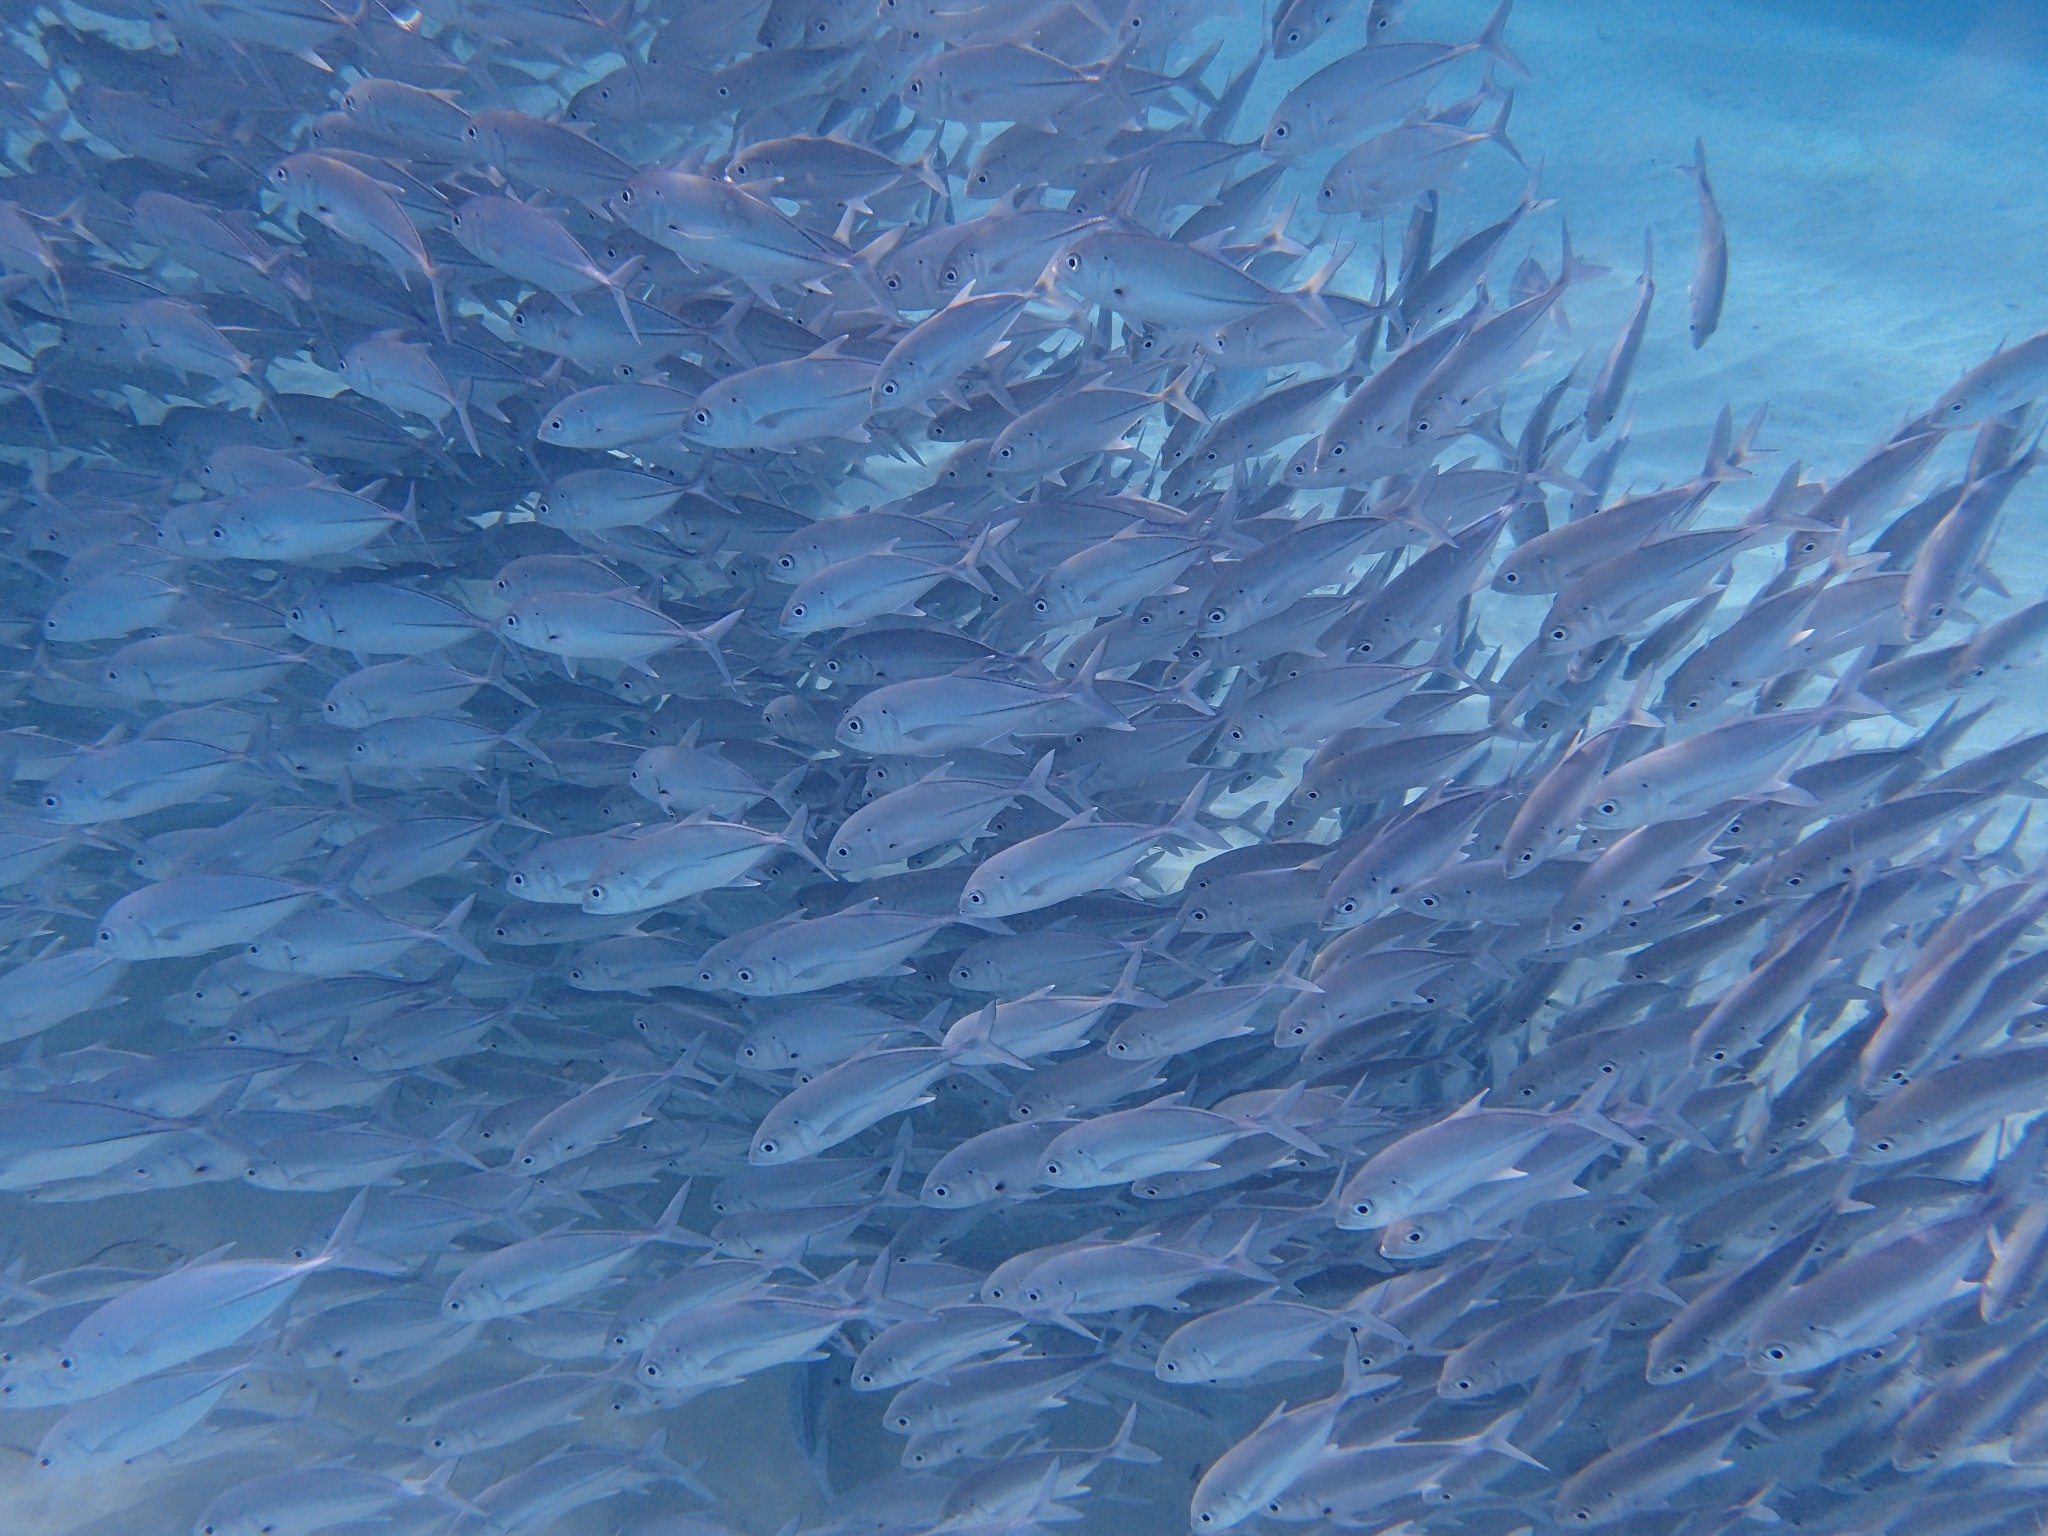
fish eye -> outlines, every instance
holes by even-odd
[[[693,415],[693,420],[700,425],[708,425],[711,419],[710,414],[707,410],[699,409]]]
[[[1567,639],[1569,635],[1569,631],[1562,626],[1553,628],[1550,632],[1550,637],[1555,641],[1563,641]]]
[[[772,1155],[778,1150],[778,1143],[771,1138],[758,1143],[758,1150],[764,1154]]]
[[[472,124],[465,127],[465,138],[473,143],[479,139],[479,130]]]
[[[1275,124],[1273,131],[1273,135],[1276,140],[1284,139],[1288,136],[1289,130],[1289,126],[1285,123]]]
[[[1372,1203],[1368,1201],[1354,1203],[1352,1210],[1354,1215],[1362,1217],[1370,1216],[1372,1209]]]
[[[98,932],[97,938],[100,943],[111,943],[114,938],[114,934],[111,928],[102,927]]]
[[[862,723],[858,717],[848,719],[846,723],[846,728],[850,734],[858,734],[862,728]]]

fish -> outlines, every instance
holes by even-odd
[[[1634,308],[1590,388],[1585,431],[1589,441],[1596,440],[1610,427],[1621,408],[1645,336],[1655,292],[1653,249],[1646,235],[1644,264]]]
[[[1050,789],[1055,754],[1047,752],[1021,782],[985,779],[943,763],[912,783],[882,795],[853,811],[828,840],[824,857],[827,868],[843,876],[908,862],[924,852],[958,841],[971,843],[981,837],[996,815],[1027,797],[1065,819],[1076,813]]]
[[[2039,1089],[2048,1054],[2037,686],[2048,616],[2029,563],[2048,353],[2024,299],[1975,285],[1887,317],[1923,345],[1842,388],[1773,336],[1767,263],[1730,266],[1726,220],[1770,169],[1681,89],[1660,96],[1682,203],[1596,175],[1554,109],[1626,60],[1502,2],[1460,24],[1406,0],[1284,0],[1252,20],[1210,0],[748,0],[718,8],[442,0],[399,11],[310,0],[177,1],[1,17],[0,635],[0,1411],[14,1415],[9,1529],[424,1530],[491,1536],[660,1522],[704,1536],[1339,1525],[1381,1530],[2004,1530],[2036,1516],[2048,1445]],[[1685,313],[1656,301],[1651,231],[1691,245]],[[1867,303],[1826,295],[1853,362]]]
[[[566,1231],[541,1235],[492,1251],[464,1267],[447,1286],[441,1301],[442,1314],[465,1324],[517,1316],[579,1293],[620,1269],[644,1246],[663,1243],[700,1244],[703,1240],[678,1225],[687,1185],[674,1196],[654,1224],[643,1232]]]
[[[1267,154],[1288,158],[1312,152],[1316,145],[1339,141],[1363,127],[1404,117],[1458,60],[1475,53],[1486,53],[1512,69],[1520,67],[1503,40],[1512,1],[1499,6],[1479,36],[1466,43],[1451,45],[1422,41],[1370,44],[1327,65],[1293,88],[1277,105],[1259,144]]]
[[[1350,1230],[1373,1230],[1446,1205],[1479,1184],[1517,1176],[1513,1161],[1564,1124],[1579,1125],[1621,1144],[1628,1136],[1600,1115],[1594,1104],[1583,1100],[1559,1114],[1482,1107],[1483,1094],[1442,1119],[1402,1137],[1369,1158],[1338,1193],[1339,1223]],[[1595,1087],[1594,1099],[1605,1091]]]
[[[1783,1292],[1759,1313],[1745,1343],[1752,1368],[1767,1376],[1811,1369],[1866,1345],[1879,1343],[1895,1333],[1920,1296],[1948,1292],[1959,1284],[1982,1246],[1984,1225],[1980,1217],[1964,1215],[1918,1227],[1907,1225],[1861,1253],[1845,1256]]]
[[[366,1197],[359,1191],[323,1248],[281,1261],[212,1259],[159,1275],[119,1292],[86,1314],[50,1351],[50,1358],[18,1363],[0,1382],[0,1390],[20,1402],[40,1393],[45,1401],[79,1402],[233,1344],[286,1304],[310,1275],[331,1266],[390,1273],[403,1267],[355,1245]]]
[[[1105,822],[1094,812],[1083,812],[1053,830],[1022,841],[978,864],[959,895],[959,911],[979,917],[1004,918],[1046,907],[1079,894],[1121,882],[1154,848],[1170,843],[1215,843],[1215,836],[1199,820],[1208,785],[1206,777],[1198,782],[1169,821],[1153,826]]]
[[[1689,334],[1695,351],[1704,346],[1720,325],[1729,279],[1727,238],[1723,218],[1709,179],[1703,140],[1695,139],[1693,160],[1681,170],[1693,179],[1698,197],[1700,226],[1694,272],[1689,289]]]
[[[1949,429],[1975,426],[2033,400],[2048,383],[2048,332],[2005,346],[1964,374],[1936,400],[1929,414],[1932,422]]]

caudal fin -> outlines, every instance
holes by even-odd
[[[357,1240],[369,1191],[365,1189],[359,1191],[350,1203],[326,1244],[314,1259],[319,1266],[355,1270],[389,1276],[409,1275],[412,1271],[410,1267],[393,1258],[359,1246]]]

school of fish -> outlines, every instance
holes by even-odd
[[[1230,1531],[1990,1534],[2039,1530],[2048,1498],[2048,891],[2029,821],[2048,737],[2031,711],[2048,607],[2000,526],[2031,516],[2048,336],[1970,338],[1986,360],[1955,380],[1898,381],[1900,427],[1857,464],[1799,464],[1753,400],[1699,404],[1697,474],[1661,485],[1631,469],[1632,379],[1656,314],[1655,251],[1580,254],[1534,169],[1512,207],[1467,192],[1468,166],[1514,174],[1512,0],[1468,36],[1394,0],[448,0],[70,0],[0,13],[0,457],[6,460],[0,920],[0,1527],[11,1536],[506,1536]],[[1680,301],[1694,349],[1710,343],[1731,290],[1729,242],[1702,145],[1670,185],[1700,234]],[[1571,328],[1577,294],[1633,286],[1619,330]]]

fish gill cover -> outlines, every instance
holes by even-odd
[[[1583,254],[1517,138],[1510,8],[1442,37],[1425,5],[1064,0],[427,0],[117,0],[7,11],[0,226],[8,796],[0,816],[0,1531],[200,1536],[1279,1531],[1982,1532],[2036,1528],[2048,1466],[2046,1142],[2048,905],[2029,822],[2048,735],[2014,698],[2048,631],[2038,572],[1991,555],[2036,462],[2048,336],[1957,336],[1963,375],[1898,381],[1897,426],[1857,461],[1776,437],[1758,399],[1676,395],[1768,235],[1723,215],[1705,145],[1660,169],[1685,237]],[[1662,417],[1638,422],[1637,356],[1664,328]],[[1689,461],[1645,474],[1637,431]]]

